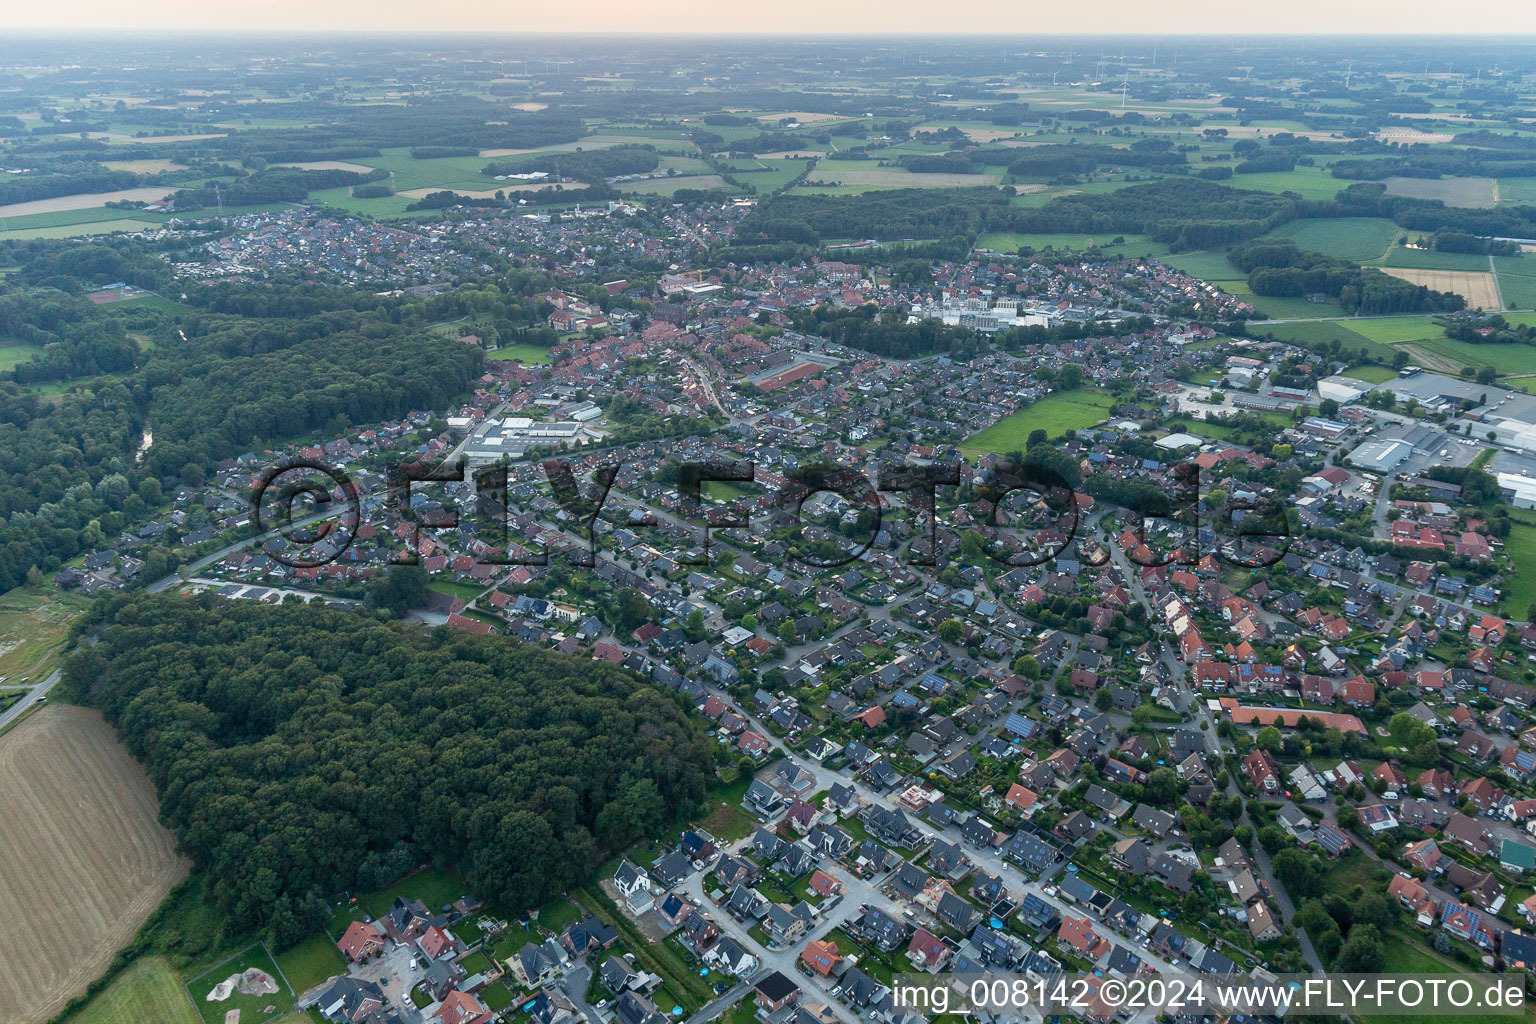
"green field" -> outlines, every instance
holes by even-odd
[[[1518,309],[1536,309],[1536,259],[1529,255],[1517,257],[1495,257],[1493,262],[1502,298],[1506,307]]]
[[[1305,345],[1325,344],[1336,339],[1351,353],[1359,352],[1363,348],[1370,358],[1389,362],[1394,354],[1391,348],[1364,336],[1351,328],[1360,321],[1314,320],[1274,324],[1255,322],[1250,325],[1250,332],[1258,334],[1273,334],[1277,339],[1291,341]]]
[[[1457,370],[1467,365],[1476,368],[1486,365],[1491,366],[1501,375],[1536,374],[1536,347],[1514,343],[1492,344],[1471,344],[1443,337],[1414,343],[1414,347],[1455,362]]]
[[[1500,178],[1497,182],[1498,195],[1500,203],[1516,203],[1529,204],[1536,203],[1536,178],[1527,177],[1525,178]]]
[[[1096,235],[1069,233],[1061,234],[1033,234],[1002,232],[981,234],[976,243],[977,248],[1006,253],[1013,253],[1026,246],[1039,250],[1050,248],[1059,250],[1082,251],[1096,246],[1108,254],[1140,256],[1145,255],[1160,256],[1168,252],[1167,246],[1141,235]],[[1114,243],[1113,239],[1122,237],[1123,241]]]
[[[1160,262],[1167,264],[1182,272],[1209,282],[1222,282],[1225,289],[1225,282],[1240,282],[1245,280],[1245,275],[1228,261],[1226,253],[1219,251],[1203,251],[1171,255],[1160,258]]]
[[[199,1024],[200,1018],[172,968],[163,957],[153,956],[140,958],[124,971],[103,991],[92,999],[77,1013],[68,1018],[68,1024]]]
[[[499,360],[518,360],[526,364],[547,364],[552,361],[548,350],[539,346],[523,344],[513,344],[502,346],[486,355],[486,359]]]
[[[1528,607],[1536,601],[1536,527],[1513,522],[1509,536],[1504,539],[1505,550],[1517,573],[1506,580],[1503,586],[1503,604],[1506,614],[1513,616],[1524,616]]]
[[[1403,230],[1385,218],[1315,218],[1292,221],[1273,230],[1267,237],[1281,237],[1293,239],[1299,248],[1344,260],[1361,261],[1380,259]]]
[[[1225,183],[1237,188],[1277,193],[1296,192],[1306,199],[1332,199],[1337,192],[1351,183],[1335,178],[1323,168],[1310,167],[1299,167],[1289,172],[1271,172],[1251,174],[1236,174]]]
[[[1483,255],[1394,247],[1381,262],[1380,266],[1413,269],[1428,269],[1487,272],[1489,268],[1488,257]]]
[[[960,449],[974,455],[1024,450],[1029,433],[1036,429],[1045,429],[1051,437],[1057,437],[1069,430],[1091,427],[1105,420],[1114,401],[1110,394],[1093,390],[1054,393],[1006,417],[969,439]]]
[[[1277,296],[1257,296],[1249,289],[1245,280],[1219,282],[1222,290],[1254,305],[1256,309],[1273,318],[1282,319],[1302,319],[1339,317],[1343,310],[1334,302],[1313,302],[1303,297]]]
[[[1405,316],[1401,317],[1373,318],[1353,320],[1349,323],[1351,330],[1371,340],[1385,344],[1394,344],[1403,342],[1437,338],[1443,336],[1443,329],[1434,323],[1433,318],[1426,316]]]
[[[0,218],[0,231],[11,231],[21,229],[56,227],[127,219],[140,220],[148,224],[157,224],[169,219],[169,215],[147,213],[98,206],[84,209],[64,210]]]
[[[354,197],[350,185],[311,193],[311,198],[328,206],[348,213],[366,215],[382,219],[417,215],[424,216],[437,216],[440,211],[419,211],[414,214],[407,211],[407,207],[417,201],[406,197],[395,195],[372,199],[361,199]]]
[[[1358,365],[1350,368],[1343,373],[1344,376],[1374,384],[1378,384],[1395,378],[1398,374],[1388,367],[1375,365]]]

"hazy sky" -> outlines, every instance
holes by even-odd
[[[530,4],[521,0],[453,0],[447,4],[411,0],[253,0],[243,3],[202,0],[66,0],[54,3],[6,0],[0,4],[0,30],[30,28],[84,30],[122,27],[140,29],[304,31],[415,31],[731,33],[760,32],[786,35],[828,33],[991,33],[1026,36],[1035,33],[1288,33],[1435,34],[1446,33],[1536,33],[1536,3],[1527,0],[1297,0],[1276,4],[1205,0],[1100,0],[1092,3],[1025,3],[985,0],[946,5],[928,0],[832,1],[816,0],[638,3],[628,0],[563,0]]]

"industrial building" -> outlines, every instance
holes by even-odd
[[[1504,496],[1514,507],[1528,509],[1536,508],[1536,478],[1522,474],[1501,472],[1496,474],[1497,481]]]
[[[1392,471],[1412,454],[1414,448],[1408,441],[1393,439],[1374,439],[1365,442],[1354,449],[1348,457],[1353,466],[1363,471],[1385,474]]]
[[[1371,389],[1371,385],[1364,381],[1340,375],[1334,375],[1318,380],[1317,389],[1320,398],[1334,400],[1342,405],[1354,401]]]
[[[569,445],[586,443],[589,437],[582,423],[573,421],[537,421],[524,417],[508,417],[500,420],[486,420],[465,447],[464,454],[472,466],[489,464],[504,458],[516,459],[524,457],[530,448],[554,446],[563,443]]]

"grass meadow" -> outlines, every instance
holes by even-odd
[[[1274,229],[1268,236],[1289,238],[1295,241],[1299,248],[1344,260],[1357,261],[1368,261],[1382,258],[1403,230],[1391,221],[1383,218],[1313,218],[1293,221]]]
[[[1090,390],[1054,393],[1006,417],[972,437],[960,449],[972,455],[1024,450],[1029,434],[1036,429],[1044,429],[1052,437],[1059,437],[1067,431],[1091,427],[1106,419],[1114,400],[1108,393]]]

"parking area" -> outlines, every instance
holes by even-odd
[[[409,1000],[410,990],[420,977],[420,972],[411,972],[410,965],[413,958],[413,947],[398,944],[383,955],[353,970],[352,975],[360,980],[373,981],[380,985],[392,1005],[413,1005]]]

